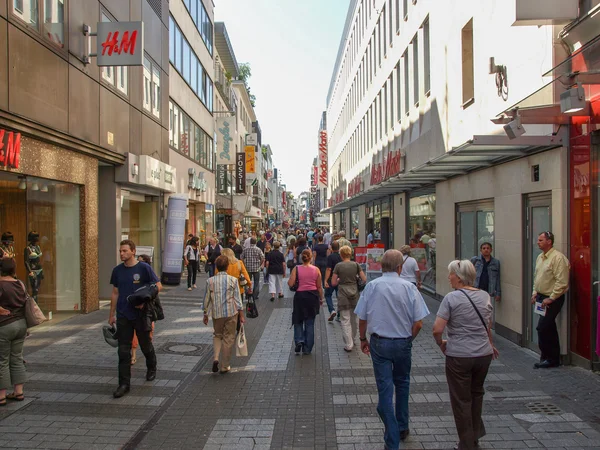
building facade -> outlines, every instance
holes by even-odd
[[[537,8],[536,15],[524,18],[521,1],[493,2],[485,7],[472,0],[453,2],[372,0],[351,2],[327,101],[327,128],[329,148],[329,198],[325,212],[332,214],[332,224],[336,229],[358,230],[358,242],[363,246],[370,231],[387,249],[409,244],[421,268],[424,289],[441,297],[450,291],[446,265],[455,258],[468,259],[478,254],[481,243],[490,242],[502,264],[502,298],[495,306],[495,332],[537,351],[536,317],[529,306],[534,264],[539,251],[535,245],[538,232],[553,230],[558,250],[568,254],[569,228],[568,134],[553,121],[529,121],[515,112],[513,106],[552,80],[547,73],[566,55],[562,47],[554,44],[554,39],[573,13],[568,2],[552,2],[552,8]],[[559,320],[563,355],[570,354],[568,313],[565,309]],[[558,100],[559,90],[548,89],[543,100],[551,104]],[[510,138],[501,125],[518,132]]]

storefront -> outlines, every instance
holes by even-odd
[[[436,199],[435,188],[432,188],[424,190],[411,192],[409,204],[409,224],[408,228],[409,240],[409,244],[412,249],[411,254],[417,260],[421,273],[421,277],[423,288],[432,292],[436,292],[436,254],[437,250],[436,225]]]
[[[76,153],[63,148],[23,136],[10,130],[0,129],[0,148],[4,149],[0,157],[0,233],[5,239],[0,245],[5,253],[15,257],[17,264],[17,277],[26,283],[29,293],[37,300],[40,307],[51,320],[50,324],[69,317],[75,313],[92,311],[98,308],[97,241],[98,219],[97,215],[98,163],[95,158]]]
[[[373,232],[374,243],[383,243],[386,249],[394,248],[393,223],[393,201],[391,196],[387,196],[375,200],[366,204],[365,212],[366,216],[366,225],[365,236]]]

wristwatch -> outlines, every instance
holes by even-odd
[[[367,338],[366,337],[362,338],[364,337],[359,337],[360,341],[362,342],[367,341]]]

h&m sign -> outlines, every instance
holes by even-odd
[[[143,66],[144,50],[143,22],[139,21],[137,22],[99,22],[97,25],[97,47],[96,54],[98,66]]]
[[[20,164],[21,134],[19,133],[13,132],[0,129],[0,167],[18,169]]]

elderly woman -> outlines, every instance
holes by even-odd
[[[24,384],[27,378],[23,358],[23,345],[26,337],[27,327],[25,316],[25,305],[27,296],[25,288],[22,282],[14,278],[16,269],[15,259],[6,257],[1,260],[0,275],[0,406],[6,406],[7,399],[19,401],[24,400]],[[13,392],[7,395],[7,388],[13,388]]]
[[[288,286],[292,289],[298,279],[298,285],[294,296],[293,305],[292,320],[294,327],[295,353],[298,355],[301,352],[306,355],[311,354],[314,343],[314,324],[315,318],[319,311],[320,307],[323,303],[323,288],[321,282],[321,275],[319,269],[311,264],[312,258],[312,254],[310,249],[304,249],[300,255],[302,264],[295,266],[290,275],[288,282]]]
[[[402,271],[400,277],[414,284],[419,288],[421,288],[421,283],[420,270],[416,260],[411,255],[411,248],[409,245],[405,245],[400,248],[400,250],[403,256],[403,262]]]
[[[226,272],[231,276],[235,277],[238,281],[241,296],[243,297],[245,287],[250,291],[252,291],[252,284],[251,279],[249,275],[243,262],[237,259],[232,249],[225,248],[221,252],[223,256],[226,256],[229,262]],[[247,284],[243,285],[239,284],[240,279],[242,275],[245,280],[246,280]],[[218,267],[216,273],[218,273]]]
[[[476,277],[475,268],[469,260],[455,260],[448,265],[450,286],[455,290],[445,296],[439,308],[433,330],[434,339],[446,357],[446,374],[453,413],[460,443],[454,449],[467,450],[479,448],[478,442],[486,433],[482,417],[483,398],[485,393],[484,384],[491,361],[499,355],[493,344],[490,328],[492,313],[492,304],[488,293],[473,287]],[[442,334],[447,327],[448,340],[442,339]]]
[[[354,311],[360,296],[357,283],[359,277],[364,284],[367,281],[366,276],[361,267],[358,263],[351,261],[352,249],[348,246],[342,246],[339,251],[342,261],[336,264],[334,268],[331,284],[334,287],[338,286],[337,299],[337,312],[340,317],[343,335],[344,345],[345,352],[351,352],[354,346],[354,340],[358,331],[358,320]]]
[[[208,279],[203,307],[204,311],[203,323],[207,325],[210,316],[213,320],[214,334],[213,340],[214,354],[212,370],[213,374],[219,371],[219,364],[221,375],[230,371],[230,361],[233,345],[235,341],[238,316],[241,323],[245,322],[241,297],[239,293],[238,279],[227,273],[229,262],[227,256],[221,255],[215,261],[217,272],[215,276]],[[222,361],[219,360],[222,352]]]

